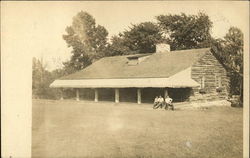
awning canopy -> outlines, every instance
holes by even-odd
[[[191,78],[191,68],[188,68],[168,78],[137,78],[117,79],[91,79],[71,80],[55,80],[50,86],[50,87],[57,88],[125,88],[134,87],[136,88],[151,87],[164,88],[162,87],[180,88],[193,87],[197,87],[201,85],[195,81]]]

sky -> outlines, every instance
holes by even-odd
[[[91,2],[85,1],[77,1],[73,2],[67,1],[24,2],[10,2],[1,2],[1,27],[2,39],[1,44],[5,46],[10,53],[18,53],[21,58],[24,54],[32,58],[33,57],[42,58],[48,70],[52,70],[61,67],[63,61],[69,60],[71,49],[67,47],[66,42],[62,39],[62,35],[65,34],[65,28],[71,25],[72,21],[72,17],[76,15],[79,11],[86,11],[92,15],[96,20],[96,23],[105,27],[109,33],[109,37],[116,35],[133,24],[137,24],[141,22],[150,21],[155,22],[155,16],[162,14],[179,14],[182,12],[188,14],[196,14],[200,11],[202,11],[209,15],[210,18],[213,23],[212,33],[213,37],[223,37],[227,32],[230,26],[235,26],[239,28],[245,33],[248,28],[248,20],[249,16],[248,11],[249,2],[231,1],[143,1],[134,1],[136,2],[128,1],[95,1]],[[16,48],[8,48],[13,46]],[[19,53],[21,51],[26,53]]]

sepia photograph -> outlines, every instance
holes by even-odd
[[[94,1],[52,1],[28,2],[6,1],[1,3],[1,78],[2,92],[1,111],[2,134],[1,149],[3,158],[29,157],[36,158],[249,158],[249,2],[241,1]]]

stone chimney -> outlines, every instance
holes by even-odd
[[[160,44],[156,44],[156,53],[167,53],[171,51],[170,49],[170,45],[169,44],[161,43]]]

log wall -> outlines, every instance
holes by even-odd
[[[213,55],[211,52],[207,52],[203,57],[192,66],[191,71],[191,76],[194,80],[202,85],[202,81],[203,82],[204,87],[194,88],[192,94],[190,98],[190,101],[203,100],[215,100],[226,99],[228,95],[229,83],[229,78],[225,69]],[[222,92],[217,91],[218,86],[220,87],[221,91]],[[221,84],[221,86],[219,86],[219,81]],[[203,91],[204,93],[199,93]],[[203,78],[204,82],[202,79]]]

